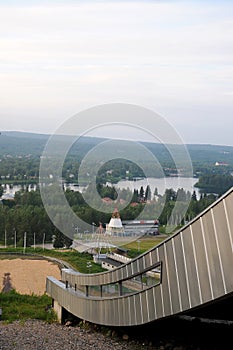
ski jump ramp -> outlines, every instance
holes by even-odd
[[[46,291],[53,299],[60,312],[60,317],[64,309],[81,319],[94,323],[109,326],[134,326],[146,324],[159,319],[189,311],[193,309],[213,303],[227,297],[233,296],[233,187],[197,217],[163,242],[130,262],[111,271],[90,275],[82,274],[70,269],[62,269],[61,282],[50,276],[46,282]]]

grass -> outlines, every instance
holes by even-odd
[[[39,248],[34,249],[32,248],[26,248],[26,254],[23,254],[23,248],[2,248],[0,251],[0,259],[2,258],[6,259],[7,258],[5,254],[1,254],[1,252],[5,252],[9,253],[9,259],[13,257],[10,253],[19,253],[18,257],[27,259],[34,258],[38,255],[38,257],[44,256],[54,258],[66,262],[70,265],[75,269],[82,273],[97,273],[105,270],[99,265],[94,263],[91,255],[87,253],[80,253],[76,251],[72,250],[51,250]],[[89,262],[91,262],[91,268],[87,267]],[[28,256],[27,254],[33,254],[33,257]],[[17,257],[16,254],[14,257]]]
[[[57,320],[56,315],[52,308],[48,309],[48,305],[52,305],[52,300],[49,296],[45,294],[41,296],[31,295],[23,295],[18,293],[14,290],[7,293],[0,293],[0,307],[2,310],[2,320],[7,323],[10,323],[16,320],[24,321],[28,319],[37,319],[51,323]],[[32,255],[23,254],[22,248],[4,248],[0,250],[0,259],[10,259],[17,258],[30,259],[41,258],[42,255],[46,257],[56,258],[57,259],[66,262],[74,268],[83,273],[94,273],[104,271],[100,265],[93,263],[91,254],[84,253],[82,254],[72,250],[68,251],[46,250],[39,248],[34,249],[32,248],[27,248],[25,253],[34,254]],[[91,268],[87,267],[87,262],[91,262]],[[1,254],[1,252],[9,253],[7,254]],[[11,253],[17,253],[15,255]]]
[[[24,321],[28,319],[36,319],[43,320],[49,323],[51,323],[57,320],[56,315],[52,308],[47,308],[52,304],[52,300],[49,296],[45,294],[41,296],[29,295],[22,295],[18,293],[14,290],[9,291],[11,292],[5,293],[0,293],[0,307],[2,310],[2,321],[7,322],[5,323],[10,323],[16,320]]]
[[[13,290],[7,293],[0,293],[0,308],[2,308],[2,320],[6,322],[12,322],[16,320],[38,319],[46,321],[50,323],[56,321],[56,316],[52,308],[50,308],[46,311],[48,305],[51,305],[52,300],[48,295],[44,294],[43,296],[29,295],[22,295]],[[0,259],[10,259],[18,257],[28,259],[42,258],[41,256],[53,258],[66,262],[81,273],[96,273],[104,271],[100,265],[94,263],[90,254],[86,253],[82,253],[72,250],[50,250],[39,248],[34,249],[32,248],[26,248],[26,254],[24,254],[22,248],[12,248],[4,248],[0,249]],[[130,242],[122,248],[129,249],[129,257],[133,258],[139,255],[157,245],[164,240],[164,237],[155,236],[157,237],[144,237],[140,238],[140,242],[136,241]],[[87,267],[89,262],[91,262],[91,268]],[[11,255],[11,253],[17,253],[17,255]],[[1,252],[9,253],[7,254],[1,254]],[[33,254],[33,256],[28,255],[27,254]]]
[[[53,258],[63,261],[69,265],[73,268],[81,273],[97,273],[105,271],[100,265],[93,262],[92,255],[87,253],[80,253],[74,250],[60,250],[54,249],[50,250],[41,248],[26,248],[26,254],[23,255],[23,248],[10,248],[0,248],[0,259],[5,259],[6,255],[1,254],[1,252],[8,252],[9,256],[6,258],[15,258],[16,256],[10,255],[10,253],[18,253],[20,258],[30,259],[30,258],[35,258],[35,256],[42,256]],[[152,248],[162,242],[166,237],[156,236],[146,236],[122,246],[122,248],[129,250],[128,255],[130,258],[134,258],[146,251]],[[87,266],[91,261],[91,268]],[[34,256],[30,257],[28,254],[33,254]]]
[[[128,252],[128,256],[131,258],[134,258],[138,256],[148,250],[154,247],[163,241],[164,241],[165,238],[163,237],[158,237],[160,236],[152,237],[146,236],[141,238],[136,241],[131,242],[123,246],[123,248],[129,250]]]

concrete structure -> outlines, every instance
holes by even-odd
[[[62,281],[58,281],[52,277],[47,277],[47,293],[64,309],[82,319],[98,324],[114,326],[133,326],[145,324],[166,317],[183,313],[232,298],[233,292],[233,275],[232,271],[233,261],[233,189],[232,189],[180,230],[160,244],[137,258],[108,272],[90,275],[84,275],[70,269],[62,269]]]
[[[102,264],[101,262],[102,267],[108,270],[111,270],[122,265],[131,261],[132,259],[116,253],[109,253],[111,254],[106,254],[106,255],[102,260]]]

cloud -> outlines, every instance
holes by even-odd
[[[174,124],[179,123],[180,116],[175,111],[181,107],[187,111],[188,106],[198,106],[200,112],[196,119],[211,116],[213,108],[233,108],[227,91],[232,91],[233,71],[232,65],[233,59],[233,6],[230,2],[158,1],[90,1],[80,2],[68,1],[59,3],[35,2],[13,2],[11,6],[1,6],[0,17],[0,90],[1,97],[0,108],[1,119],[9,127],[18,115],[23,115],[21,125],[32,128],[36,125],[31,116],[46,116],[48,122],[45,126],[38,122],[37,127],[45,129],[62,122],[62,118],[83,108],[91,105],[118,101],[141,104],[150,108],[160,109],[162,113],[169,110],[169,117]]]

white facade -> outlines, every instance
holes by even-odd
[[[121,221],[119,213],[115,211],[113,214],[112,218],[110,220],[109,224],[106,225],[106,234],[114,236],[116,236],[120,235],[120,236],[124,234],[124,228]]]

